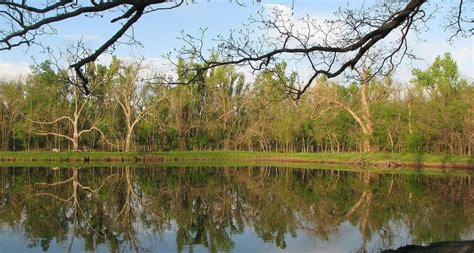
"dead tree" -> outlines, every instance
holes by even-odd
[[[114,102],[118,104],[123,114],[126,128],[123,144],[123,151],[126,152],[130,151],[132,144],[132,140],[135,129],[135,127],[147,117],[153,117],[151,110],[166,98],[166,93],[158,93],[161,94],[151,97],[149,95],[154,93],[149,91],[152,87],[148,84],[143,84],[139,75],[142,68],[140,63],[133,64],[128,66],[120,66],[120,62],[113,62],[112,65],[119,69],[120,77],[111,87],[111,95],[113,98]]]
[[[75,151],[79,150],[79,138],[84,134],[89,133],[93,131],[98,131],[103,137],[102,131],[93,124],[90,128],[84,129],[80,129],[80,120],[85,117],[84,112],[85,107],[91,100],[83,97],[78,88],[79,87],[73,86],[72,107],[72,112],[68,112],[68,114],[57,118],[50,121],[32,119],[27,117],[27,120],[39,126],[42,126],[42,130],[38,130],[33,133],[37,135],[48,136],[54,136],[67,139],[72,145],[72,150]],[[44,130],[45,127],[56,125],[62,123],[60,122],[65,122],[72,130],[67,133],[58,131],[54,131]]]

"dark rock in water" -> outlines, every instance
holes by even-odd
[[[385,250],[381,252],[386,253],[474,253],[474,240],[472,241],[467,241],[445,242],[439,242],[433,243],[427,246],[413,245],[407,245],[399,248],[395,250]]]

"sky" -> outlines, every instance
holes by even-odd
[[[145,15],[134,26],[134,34],[136,39],[141,42],[142,46],[118,45],[114,54],[123,59],[140,58],[145,57],[148,63],[161,72],[169,71],[162,56],[174,49],[182,47],[182,42],[177,39],[181,31],[198,36],[200,28],[207,28],[205,43],[213,46],[213,40],[218,34],[227,35],[232,28],[240,28],[242,23],[246,22],[250,16],[263,9],[268,10],[275,7],[293,12],[296,18],[307,15],[319,19],[331,18],[333,14],[338,8],[348,5],[358,7],[371,4],[372,0],[355,0],[349,1],[339,0],[272,0],[262,0],[262,4],[251,1],[239,0],[245,3],[245,7],[238,6],[235,1],[223,0],[198,0],[193,3],[189,3],[176,9],[156,12]],[[404,62],[394,75],[399,80],[411,80],[410,71],[411,67],[426,68],[437,56],[449,51],[457,62],[462,76],[469,79],[474,79],[474,42],[472,38],[456,40],[452,43],[447,42],[449,34],[442,30],[443,15],[430,23],[430,30],[421,34],[421,38],[412,35],[409,40],[413,52],[423,60],[412,62]],[[39,37],[42,43],[56,51],[64,50],[70,44],[82,38],[86,45],[96,49],[119,28],[119,24],[110,24],[109,19],[114,16],[109,14],[102,18],[78,18],[64,21],[53,26],[58,34]],[[47,55],[38,47],[23,47],[8,51],[0,51],[0,79],[5,79],[24,76],[28,73],[30,65],[47,59]],[[107,63],[110,59],[110,55],[105,55],[98,60],[102,63]],[[443,1],[432,1],[436,5],[444,5]]]

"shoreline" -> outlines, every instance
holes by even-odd
[[[57,152],[44,152],[40,151],[30,152],[19,151],[21,152],[10,151],[8,152],[0,152],[0,164],[48,162],[77,163],[131,163],[157,164],[168,162],[189,161],[187,162],[197,161],[204,162],[209,161],[238,162],[248,162],[297,163],[331,164],[340,165],[345,165],[357,167],[372,167],[384,169],[411,168],[458,169],[474,171],[474,157],[446,155],[426,154],[414,154],[376,153],[287,153],[265,152],[235,151],[182,151],[160,152],[102,152],[98,151],[76,152],[71,151]]]

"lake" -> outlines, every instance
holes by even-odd
[[[73,168],[51,167],[0,167],[0,252],[82,252],[86,251],[105,252],[377,252],[409,245],[428,245],[435,242],[474,240],[474,183],[470,173],[461,174],[388,172],[383,173],[321,169],[306,169],[275,167],[185,167],[152,165],[148,167],[101,167]]]

